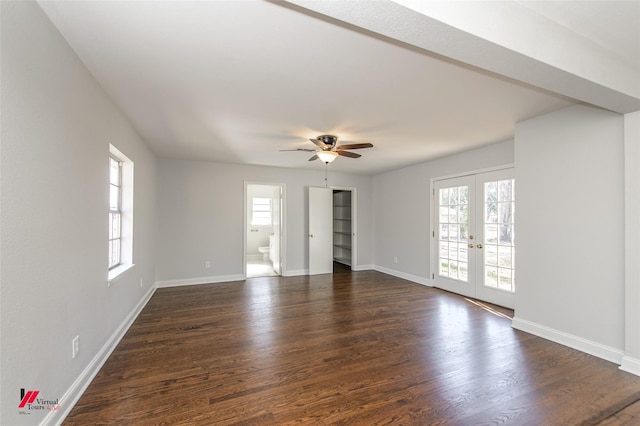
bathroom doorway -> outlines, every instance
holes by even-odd
[[[244,251],[245,277],[249,278],[253,277],[274,276],[282,275],[283,269],[284,192],[285,188],[283,184],[245,183],[245,232]]]

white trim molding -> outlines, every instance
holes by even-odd
[[[586,353],[617,364],[621,364],[623,357],[623,351],[577,336],[519,318],[517,316],[513,318],[512,327],[518,330],[523,331],[554,342]]]
[[[282,276],[286,277],[299,276],[308,275],[308,269],[300,269],[298,270],[289,270],[283,271],[283,272]]]
[[[157,286],[153,285],[147,292],[106,342],[78,377],[60,399],[60,406],[65,408],[59,411],[50,411],[46,416],[39,425],[61,424],[63,420],[67,417],[73,408],[119,343],[155,292]]]
[[[216,276],[200,277],[184,279],[180,279],[159,281],[156,282],[156,286],[159,288],[175,287],[193,285],[198,285],[218,283],[238,281],[244,281],[245,277],[242,275],[225,275],[223,276]]]
[[[419,284],[426,286],[433,287],[433,281],[427,278],[418,276],[395,270],[381,266],[376,265],[373,269],[377,271],[403,279]]]
[[[640,376],[640,359],[630,357],[626,355],[623,356],[621,364],[619,368],[623,371],[639,376]]]
[[[352,270],[355,271],[376,270],[375,269],[374,265],[352,265]]]

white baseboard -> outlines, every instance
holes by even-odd
[[[40,424],[41,426],[45,425],[60,424],[68,415],[111,354],[155,292],[157,286],[153,285],[110,337],[79,376],[60,399],[60,406],[64,408],[59,411],[50,411]]]
[[[297,276],[308,275],[308,270],[304,269],[299,269],[301,270],[288,270],[283,272],[283,276],[288,277]]]
[[[375,269],[374,265],[353,265],[352,268],[353,271],[360,271],[371,270],[375,270]]]
[[[422,277],[417,276],[403,272],[380,266],[376,265],[373,268],[373,269],[380,272],[400,278],[420,284],[426,286],[433,287],[433,283],[430,279]]]
[[[242,281],[246,278],[242,275],[227,275],[223,276],[217,276],[201,277],[185,279],[169,280],[161,281],[157,281],[156,284],[158,288],[174,287],[192,285],[197,285],[215,283],[229,282],[236,281]]]
[[[622,370],[638,376],[640,376],[640,359],[631,357],[627,355],[623,356],[621,364],[619,368]]]
[[[572,348],[617,364],[621,364],[623,357],[623,351],[577,336],[554,329],[529,321],[516,317],[512,319],[512,327],[514,328]]]

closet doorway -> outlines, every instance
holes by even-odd
[[[309,187],[309,217],[309,232],[308,236],[309,258],[309,275],[333,273],[333,263],[337,262],[354,269],[357,258],[356,220],[357,216],[356,208],[357,204],[356,188],[349,188],[337,187],[325,188]]]
[[[283,242],[284,226],[284,207],[285,186],[280,184],[245,183],[245,222],[244,254],[245,278],[282,275],[284,252]]]
[[[343,264],[351,268],[354,257],[354,240],[355,235],[353,213],[354,208],[353,197],[353,190],[347,189],[333,189],[333,260]]]

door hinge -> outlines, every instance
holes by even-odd
[[[435,237],[435,231],[432,231],[432,237]]]
[[[435,276],[432,272],[432,280],[435,279]]]

